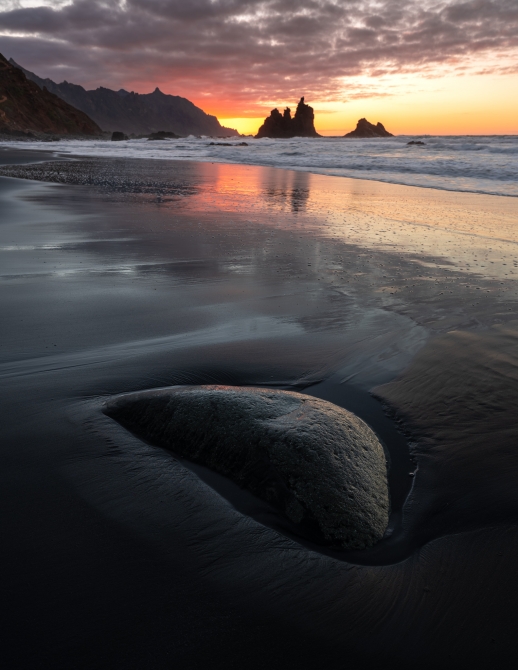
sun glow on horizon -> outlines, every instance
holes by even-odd
[[[356,96],[346,102],[320,102],[309,99],[305,100],[315,109],[315,127],[321,135],[342,135],[354,129],[359,118],[365,117],[373,123],[382,122],[392,134],[415,135],[466,135],[518,134],[518,75],[514,74],[492,76],[488,74],[449,76],[424,79],[417,77],[404,77],[398,82],[392,79],[387,95]],[[223,126],[234,128],[243,134],[255,134],[271,109],[265,108],[264,116],[240,116],[224,104],[219,111],[217,102],[211,101],[212,108],[207,109],[208,101],[197,101],[207,112],[216,114]],[[286,101],[275,106],[281,110],[288,105],[294,112],[296,101]]]
[[[380,121],[394,134],[518,134],[518,8],[515,0],[447,0],[443,3],[420,0],[407,0],[395,13],[393,0],[339,2],[324,0],[278,3],[200,2],[189,5],[176,0],[165,3],[94,2],[85,14],[85,0],[6,0],[0,1],[1,52],[43,78],[66,80],[90,89],[102,87],[148,93],[158,87],[165,93],[182,96],[243,134],[254,134],[273,107],[294,109],[301,95],[316,111],[315,129],[322,135],[342,135],[353,129],[362,116],[374,123]]]

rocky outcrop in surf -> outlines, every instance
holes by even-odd
[[[56,135],[101,135],[101,129],[87,115],[60,99],[45,88],[41,89],[33,82],[27,79],[24,73],[10,63],[0,53],[0,133],[17,136],[33,137],[35,132]]]
[[[107,403],[104,412],[145,441],[171,450],[180,457],[202,464],[227,477],[277,508],[295,523],[307,522],[316,524],[326,540],[348,549],[365,549],[382,538],[388,524],[389,504],[386,461],[382,446],[373,431],[355,415],[328,402],[294,392],[236,387],[200,386],[196,387],[175,387],[122,395]]]
[[[371,123],[366,119],[362,118],[357,123],[356,129],[348,133],[343,137],[362,138],[393,137],[391,133],[386,130],[382,123],[379,122],[375,125]]]
[[[282,115],[276,107],[271,111],[270,116],[266,118],[263,124],[259,129],[256,138],[261,138],[265,137],[272,138],[314,137],[321,137],[316,131],[314,125],[314,112],[313,108],[304,102],[304,96],[299,101],[294,118],[291,117],[291,110],[287,106]]]

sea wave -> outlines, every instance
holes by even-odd
[[[76,140],[53,142],[1,142],[0,146],[14,146],[26,149],[42,149],[84,156],[99,156],[239,163],[297,170],[327,175],[374,180],[405,185],[518,197],[518,136],[399,136],[392,138],[362,140],[338,137],[313,139],[296,138],[288,140],[259,139],[246,138],[247,146],[241,146],[242,138],[226,141],[224,145],[210,144],[210,138],[187,137],[180,141],[168,140],[149,142],[145,139],[114,142],[103,140]],[[419,140],[425,145],[409,145],[408,142]]]

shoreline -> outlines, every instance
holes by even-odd
[[[155,667],[166,667],[172,658],[187,668],[216,657],[225,668],[253,653],[252,667],[336,667],[346,654],[359,667],[434,667],[449,653],[453,662],[501,662],[514,644],[514,625],[503,617],[510,594],[518,592],[514,571],[515,517],[515,426],[518,278],[514,216],[504,201],[483,195],[471,209],[468,197],[425,193],[418,189],[247,166],[178,162],[164,167],[137,159],[123,171],[106,160],[95,161],[100,193],[87,187],[0,178],[4,210],[0,299],[4,321],[1,364],[4,454],[3,491],[11,513],[2,523],[13,596],[9,597],[12,656],[32,662],[41,655],[57,666],[93,667],[92,638],[127,667],[142,667],[149,652],[145,639],[153,640]],[[99,412],[103,399],[115,394],[162,386],[215,383],[296,388],[345,406],[364,418],[391,447],[402,517],[391,538],[411,541],[380,557],[337,556],[277,531],[265,507],[219,492],[212,474],[186,468],[170,454],[141,442]],[[411,461],[403,454],[405,441],[372,394],[385,401],[411,431]],[[20,652],[21,622],[41,608],[46,620],[31,619],[35,643]],[[82,176],[82,161],[60,162],[65,175]],[[487,435],[482,410],[498,418]],[[78,600],[72,618],[67,604],[70,593]]]
[[[79,189],[78,193],[82,192],[87,193],[85,184],[88,184],[88,189],[94,188],[98,193],[95,197],[99,199],[99,203],[117,207],[121,206],[125,207],[129,206],[141,208],[157,207],[165,212],[174,211],[179,207],[182,216],[188,215],[191,208],[193,211],[193,215],[199,218],[202,214],[205,206],[205,201],[202,196],[204,191],[208,190],[212,199],[216,198],[215,202],[218,202],[218,196],[213,193],[212,189],[208,184],[210,177],[205,172],[198,178],[194,180],[193,187],[188,187],[189,175],[195,173],[200,170],[201,166],[195,162],[188,164],[185,162],[174,162],[170,163],[170,168],[176,175],[170,187],[164,177],[163,171],[156,174],[152,171],[155,166],[152,161],[147,161],[143,162],[142,159],[131,159],[127,161],[122,161],[119,159],[106,159],[108,158],[82,160],[78,157],[73,161],[58,161],[59,179],[65,176],[65,184],[67,176],[67,167],[71,169],[71,173],[72,182]],[[375,565],[380,560],[382,565],[388,560],[394,562],[400,560],[411,553],[413,545],[408,543],[401,534],[402,530],[402,509],[413,479],[410,479],[409,473],[415,468],[412,464],[414,457],[408,451],[407,447],[400,445],[397,450],[393,455],[399,463],[399,469],[396,471],[391,471],[390,477],[391,481],[391,494],[397,502],[395,507],[391,515],[390,532],[390,537],[385,540],[380,544],[368,551],[362,552],[357,556],[351,554],[349,559],[369,564],[374,561]],[[360,372],[359,385],[356,386],[357,390],[357,394],[365,393],[365,391],[381,384],[393,382],[394,378],[404,373],[406,366],[412,362],[414,356],[426,343],[429,338],[437,337],[451,329],[453,324],[448,322],[445,328],[441,321],[445,319],[442,315],[444,308],[439,305],[439,313],[441,314],[434,329],[433,325],[429,323],[430,319],[425,317],[423,321],[425,325],[421,326],[422,332],[417,337],[416,343],[411,345],[411,353],[410,355],[402,350],[399,355],[403,355],[402,362],[397,364],[396,368],[391,371],[373,368],[374,375],[371,373]],[[351,280],[356,280],[356,273],[345,272],[346,279],[342,275],[342,282],[339,281],[337,286],[334,286],[336,279],[331,276],[328,271],[327,278],[323,275],[316,278],[319,282],[322,280],[334,291],[338,290],[342,291],[340,284],[344,287],[347,292],[343,295],[347,302],[354,304],[358,303],[355,308],[357,311],[356,323],[360,324],[364,318],[363,314],[376,314],[376,308],[372,311],[373,307],[380,300],[376,297],[376,291],[373,295],[374,301],[368,297],[368,293],[372,293],[372,289],[368,289],[368,285],[364,285],[351,290],[347,285],[351,283]],[[318,216],[318,210],[315,212],[315,207],[311,208],[310,205],[311,196],[303,205],[309,211],[310,217],[304,217],[305,212],[297,205],[296,209],[291,213],[295,215],[295,222],[284,223],[284,227],[289,231],[291,227],[300,225],[302,221],[306,227],[309,224],[306,235],[310,235],[309,239],[316,235],[316,239],[321,239],[326,240],[326,244],[330,246],[330,251],[338,240],[336,233],[337,221],[329,217],[329,210],[319,225],[315,225],[315,214]],[[357,378],[358,373],[354,364],[348,363],[344,367],[347,357],[342,362],[340,372],[335,363],[335,368],[331,368],[320,378],[309,377],[307,380],[296,380],[296,386],[307,387],[310,394],[314,393],[313,388],[319,388],[323,382],[326,389],[332,379],[351,377],[353,381],[353,385],[350,390],[354,389],[354,383],[358,384]],[[334,381],[334,389],[329,398],[348,409],[352,409],[351,402],[355,405],[355,410],[362,418],[366,418],[365,413],[362,409],[362,404],[354,403],[349,396],[349,400],[344,402],[343,398],[348,396],[346,392],[344,397],[344,392],[349,388],[349,384],[343,384],[343,381]],[[22,166],[17,169],[24,173],[24,169],[29,171],[28,176],[36,175],[41,182],[36,181],[30,182],[34,184],[41,183],[49,183],[49,181],[42,181],[48,178],[53,181],[56,181],[53,161],[49,163],[40,163],[35,166],[25,168]],[[107,353],[102,353],[102,349],[98,350],[97,354],[95,348],[88,353],[88,360],[102,360],[104,356],[108,361],[114,356],[120,356],[127,357],[129,353],[124,353],[124,349],[118,344],[103,348]],[[399,185],[387,188],[388,193],[382,193],[381,196],[384,204],[389,193],[393,191],[396,198],[404,198],[408,199],[408,194],[416,193],[414,187],[407,187]],[[401,252],[401,243],[395,245],[391,243],[385,243],[380,246],[377,253],[381,254],[379,261],[383,261],[382,263],[376,262],[373,266],[385,267],[386,259],[383,255],[390,254],[394,255],[394,246]],[[403,300],[403,303],[391,305],[386,303],[382,305],[382,310],[388,310],[395,316],[402,313],[406,315],[412,313],[408,303]],[[229,202],[225,195],[222,201],[224,209],[222,210],[217,206],[212,205],[208,213],[211,217],[210,211],[218,212],[217,216],[221,217],[223,214],[224,220],[235,215],[231,208],[229,210]],[[157,347],[157,351],[164,350],[173,345],[173,340],[164,340],[162,344],[160,338],[156,341],[156,345],[147,340],[145,343],[146,348],[151,351],[153,347]],[[446,282],[451,279],[452,271],[448,264],[444,265],[444,261],[440,261],[434,260],[437,265],[436,271],[440,274],[447,273]],[[331,549],[319,548],[311,543],[307,546],[312,547],[317,551],[321,550],[341,560],[348,560],[348,556],[341,552],[335,552]],[[321,183],[334,185],[335,191],[338,183],[342,181],[342,178],[330,178],[332,182],[329,182],[327,177],[319,176],[318,182],[315,188],[322,188]],[[433,212],[428,209],[426,222],[421,222],[421,225],[430,230],[433,229],[428,220],[437,220],[442,210],[439,210],[439,214],[433,215]],[[296,537],[293,534],[294,530],[289,528],[282,520],[276,520],[276,528],[288,533],[289,536]],[[166,196],[156,196],[160,199],[154,203],[154,193],[157,188],[162,193],[172,189],[173,197],[168,203]],[[487,322],[487,314],[485,314],[486,323],[480,323],[468,324],[468,328],[486,328],[494,323],[494,318]],[[130,171],[131,176],[128,182],[121,181],[119,174],[123,174],[125,170],[127,171],[132,163],[136,166],[136,170]],[[470,235],[473,239],[473,232],[469,233],[463,229],[462,221],[456,220],[457,233],[462,236]],[[136,180],[134,176],[135,172],[139,173],[143,170],[145,174],[151,170],[151,176],[150,181],[144,183],[139,175]],[[257,211],[253,215],[260,218],[256,220],[255,225],[264,226],[264,220],[265,212]],[[60,359],[64,362],[59,365],[69,365],[64,361],[68,360],[72,361],[77,358],[77,354],[71,352]],[[179,167],[187,168],[187,173],[183,179],[178,180],[177,172]],[[399,262],[391,272],[392,276],[401,274],[402,267],[399,263],[402,261],[399,257]],[[403,328],[403,332],[408,326],[397,326],[397,319],[393,325],[384,325],[381,329],[392,328]],[[278,171],[269,169],[268,173],[274,181],[278,179]],[[92,174],[97,174],[101,189],[92,183]],[[288,275],[286,279],[297,282],[297,272],[292,276]],[[243,195],[238,192],[232,197],[237,197],[237,202],[241,203]],[[459,194],[461,201],[465,204],[469,199],[463,194]],[[369,198],[369,193],[368,189],[372,187],[368,180],[364,186],[367,190],[367,198]],[[425,276],[423,287],[425,292],[427,292],[426,283],[433,277],[427,278]],[[369,326],[361,337],[370,336],[371,330]],[[483,196],[482,199],[485,203],[492,202],[490,196]],[[372,361],[375,357],[377,352],[374,350],[368,354]],[[244,167],[246,173],[253,172],[255,167]],[[128,351],[138,351],[134,344],[130,344]],[[514,311],[507,315],[505,320],[514,318]],[[390,220],[381,218],[382,225],[386,226]],[[59,188],[67,188],[62,181],[58,180]],[[88,167],[93,166],[93,172],[90,170],[85,173],[84,166]],[[103,171],[103,166],[109,166],[106,177]],[[412,297],[413,288],[407,294],[406,300]],[[447,227],[445,231],[445,235],[451,235],[451,229]],[[405,457],[401,461],[401,449],[406,453]],[[501,312],[496,322],[498,323],[502,321],[502,316]],[[372,425],[373,415],[371,411],[369,419]],[[355,241],[356,245],[362,246],[362,241]],[[344,182],[345,186],[351,188],[351,183]],[[328,230],[330,219],[332,229],[330,233]],[[455,288],[450,281],[447,285],[450,288]],[[50,172],[46,171],[47,164],[51,166]],[[373,251],[373,242],[371,237],[371,242],[370,251]],[[232,171],[230,179],[235,179],[236,177]],[[111,186],[113,178],[117,180],[113,187]],[[518,240],[511,239],[510,242],[514,245]],[[369,244],[368,239],[364,239],[363,244]],[[353,350],[358,347],[358,343],[353,344]],[[378,281],[384,278],[379,276],[381,272],[378,272]],[[38,359],[34,359],[34,363],[39,366]],[[377,325],[372,332],[375,337]],[[379,423],[379,419],[374,419],[374,424]],[[352,241],[348,233],[348,244]],[[216,166],[216,172],[219,176],[219,168]],[[296,180],[297,176],[292,174],[292,179]],[[164,167],[169,168],[169,166],[163,164],[159,167]],[[330,253],[324,251],[319,256]],[[410,259],[415,252],[410,251]],[[422,267],[418,263],[417,272]],[[479,286],[474,287],[474,290],[480,290]],[[275,383],[283,385],[282,380]],[[417,211],[419,212],[422,207],[418,206]],[[151,191],[147,187],[148,182],[150,185]],[[358,332],[362,333],[363,325]],[[498,280],[504,278],[497,275]],[[252,198],[256,199],[255,191]],[[390,239],[391,229],[387,238]],[[233,166],[228,165],[227,168],[231,169]],[[416,276],[411,279],[416,282]],[[381,291],[382,293],[386,290],[382,287]],[[389,294],[394,296],[394,290]],[[255,168],[257,172],[262,168]],[[383,317],[381,324],[387,317]],[[389,342],[393,339],[389,335]],[[308,277],[302,280],[307,282]],[[289,385],[285,388],[290,388],[293,386]],[[196,202],[201,198],[201,203]],[[365,231],[361,234],[365,237]],[[265,233],[271,236],[273,233]],[[420,273],[419,277],[424,278]],[[336,268],[336,260],[331,263],[335,263]],[[513,274],[513,269],[509,271]],[[136,355],[130,353],[129,356]],[[371,426],[376,429],[376,425]],[[300,190],[297,186],[296,191]],[[517,280],[518,278],[518,268],[517,271]],[[463,274],[459,275],[462,279]],[[374,318],[379,319],[378,315]],[[415,337],[411,334],[410,338]],[[25,363],[30,364],[29,360]],[[302,539],[303,543],[307,540]],[[187,205],[187,211],[184,210]],[[487,312],[487,303],[485,308]],[[112,199],[116,196],[115,201]],[[517,286],[514,291],[518,290]],[[451,206],[450,202],[447,206]],[[240,203],[239,207],[243,207]],[[308,263],[308,267],[312,265]],[[491,281],[495,281],[494,277]],[[444,295],[442,291],[440,295]],[[394,345],[389,344],[389,347]],[[362,348],[360,345],[360,352]],[[108,184],[107,188],[104,187]],[[462,243],[464,247],[463,239]]]
[[[221,147],[209,145],[210,138],[183,138],[179,140],[148,143],[145,139],[110,143],[109,156],[162,160],[185,160],[236,165],[254,165],[260,167],[274,167],[313,174],[427,188],[457,192],[517,197],[518,193],[515,187],[517,145],[512,144],[518,136],[429,136],[426,147],[408,147],[406,140],[414,136],[399,136],[382,140],[358,140],[351,145],[352,152],[343,146],[350,138],[332,138],[280,140],[253,140],[252,144],[244,148],[237,144]],[[107,155],[106,140],[102,141],[96,150],[96,139],[83,142],[69,142],[68,153],[86,157],[102,157]],[[306,150],[309,141],[319,143],[320,139],[331,140],[318,158]],[[481,142],[476,151],[462,147],[462,138]],[[67,151],[67,145],[65,141],[53,143],[52,149],[58,152]],[[329,147],[339,139],[345,140],[336,144],[337,152]],[[478,167],[481,161],[485,166],[484,171]],[[491,147],[492,140],[498,144]]]
[[[409,482],[407,474],[410,464],[407,448],[383,416],[380,407],[372,407],[378,405],[371,400],[366,391],[345,385],[340,382],[324,377],[287,385],[286,388],[300,387],[301,391],[321,397],[317,389],[324,387],[324,396],[347,409],[352,409],[375,429],[386,446],[389,435],[389,445],[384,447],[390,452],[394,441],[397,445],[397,451],[392,454],[392,460],[400,464],[397,469],[391,469],[389,475],[391,486],[392,508],[390,524],[390,534],[400,525],[401,507],[408,491]],[[49,354],[32,359],[7,361],[0,365],[0,377],[6,380],[12,378],[16,379],[19,375],[43,374],[47,371],[68,367],[75,364],[86,365],[97,364],[103,360],[110,361],[114,356],[123,357],[135,355],[126,353],[120,345],[97,350],[89,350],[86,357],[80,352],[61,355],[48,359]],[[270,522],[266,524],[293,539],[297,539],[308,547],[341,560],[347,560],[353,557],[361,563],[367,562],[377,564],[381,559],[381,565],[386,561],[384,545],[358,554],[335,549],[314,543],[303,535],[272,510],[265,515],[270,518]],[[172,341],[162,343],[159,339],[156,344],[159,350],[173,345]],[[360,403],[352,396],[363,396],[364,400]],[[250,509],[250,504],[244,504],[241,509]],[[153,346],[150,342],[146,342],[146,348]],[[29,183],[36,185],[41,182],[34,181]],[[381,558],[377,559],[381,548]],[[334,376],[342,374],[335,371]],[[130,345],[130,351],[135,345]]]

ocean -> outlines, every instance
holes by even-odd
[[[366,140],[331,137],[316,139],[295,138],[288,140],[241,138],[222,140],[204,137],[190,137],[178,140],[149,141],[145,139],[114,142],[103,140],[63,140],[55,142],[1,142],[0,146],[21,148],[54,150],[60,153],[87,156],[100,156],[231,163],[275,167],[326,175],[372,180],[405,185],[506,196],[518,196],[518,136],[398,136],[393,138]],[[408,145],[412,141],[422,141],[425,145]]]

